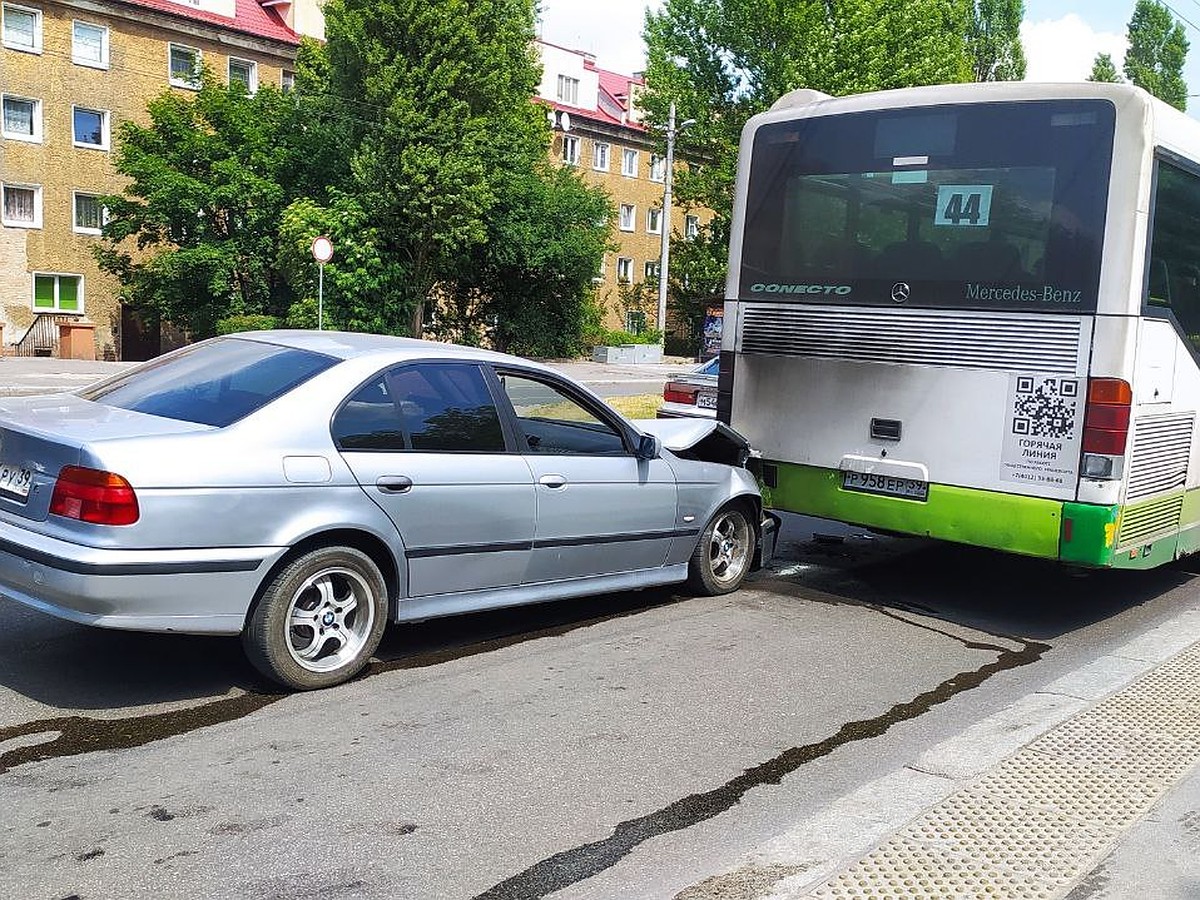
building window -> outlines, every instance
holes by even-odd
[[[617,279],[619,283],[632,283],[633,260],[631,258],[619,257],[617,260]]]
[[[580,151],[579,138],[571,136],[564,135],[562,139],[562,156],[563,162],[569,165],[577,165],[579,161]]]
[[[295,72],[287,70],[281,70],[281,91],[285,94],[290,93],[294,90]]]
[[[75,192],[74,197],[74,220],[73,230],[78,233],[97,235],[101,234],[104,222],[107,217],[104,209],[97,195]]]
[[[95,68],[108,69],[109,61],[109,28],[80,21],[74,21],[72,36],[72,61],[77,64]]]
[[[79,107],[73,107],[73,141],[75,146],[108,150],[109,144],[109,129],[108,124],[109,114],[105,111],[95,110]]]
[[[636,207],[632,204],[621,204],[619,226],[622,231],[633,231],[636,227]]]
[[[41,187],[34,185],[14,185],[6,184],[2,186],[3,202],[3,211],[0,220],[4,226],[30,228],[38,228],[42,227]]]
[[[25,52],[42,53],[42,13],[38,9],[7,4],[2,5],[2,17],[3,45],[8,48]]]
[[[658,278],[659,266],[659,262],[655,261],[647,261],[644,266],[644,278],[647,280],[654,280]]]
[[[604,279],[606,273],[605,258],[602,254],[599,264],[598,271],[595,277],[595,280],[599,281]]]
[[[35,273],[33,277],[33,308],[35,312],[52,312],[81,313],[83,309],[83,279],[81,275],[63,274]]]
[[[634,335],[641,335],[646,329],[646,315],[644,311],[640,310],[627,310],[625,314],[625,331]]]
[[[662,228],[662,210],[653,208],[648,210],[647,225],[647,232],[653,234],[661,234]]]
[[[607,143],[597,142],[594,144],[593,163],[593,168],[598,171],[603,171],[607,172],[609,169],[610,145]]]
[[[2,100],[3,113],[2,126],[2,137],[31,142],[42,142],[42,125],[41,102],[35,99],[14,97],[5,95]]]
[[[580,83],[579,79],[573,78],[563,75],[558,75],[557,80],[557,99],[562,102],[574,106],[579,106],[579,89]]]
[[[254,93],[257,89],[257,66],[255,62],[231,57],[228,62],[228,81],[230,85],[240,84],[246,89],[247,93]]]
[[[699,233],[699,229],[700,225],[698,216],[692,215],[685,215],[685,226],[684,233],[685,239],[690,240],[696,239]]]
[[[174,86],[192,89],[200,89],[200,79],[201,50],[177,44],[169,44],[169,83]]]
[[[622,174],[631,177],[637,177],[638,173],[638,151],[631,149],[624,149],[622,152]]]
[[[652,154],[650,164],[650,180],[661,183],[665,181],[666,167],[666,163],[665,158],[656,154]]]

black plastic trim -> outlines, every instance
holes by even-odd
[[[109,576],[134,575],[164,575],[210,573],[233,573],[254,571],[261,566],[262,560],[215,560],[196,562],[162,563],[87,563],[32,549],[5,539],[0,539],[0,552],[5,552],[27,561],[74,574]]]

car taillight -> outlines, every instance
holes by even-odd
[[[677,382],[669,382],[665,385],[663,396],[665,402],[669,402],[694,405],[698,388],[693,386]]]
[[[139,517],[139,508],[135,492],[127,480],[117,474],[83,467],[67,466],[60,471],[53,490],[49,511],[52,514],[96,524],[111,525],[127,525],[135,523]]]
[[[1084,423],[1083,446],[1083,475],[1103,480],[1119,479],[1122,475],[1124,454],[1128,438],[1132,401],[1132,390],[1128,383],[1120,379],[1094,378],[1089,381],[1088,396]]]

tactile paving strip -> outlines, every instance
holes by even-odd
[[[1116,694],[1049,731],[976,781],[927,811],[851,867],[810,893],[809,897],[848,900],[1000,900],[1048,900],[1058,897],[1088,871],[1123,830],[1138,820],[1177,781],[1200,761],[1200,647],[1198,643]]]

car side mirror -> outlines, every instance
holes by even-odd
[[[651,460],[657,458],[661,455],[661,442],[659,438],[655,436],[646,434],[641,434],[636,453],[636,457],[641,460]]]

